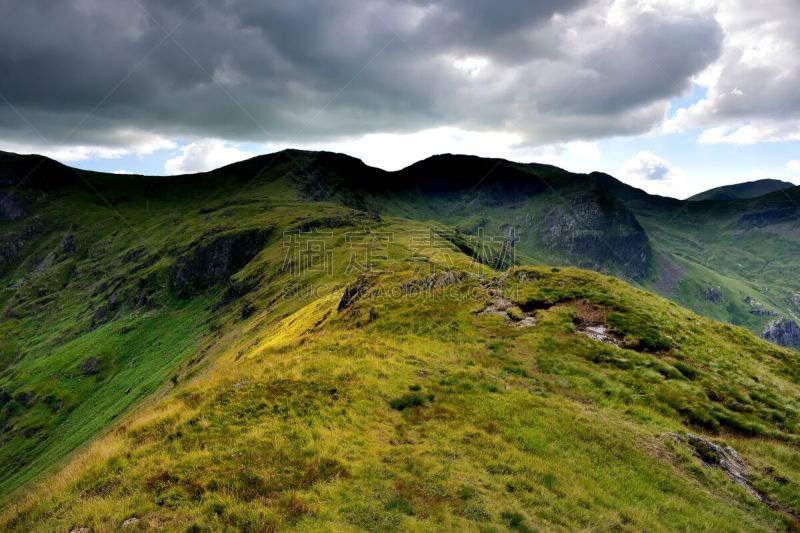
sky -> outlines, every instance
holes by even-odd
[[[168,175],[209,170],[244,158],[289,147],[343,152],[390,171],[438,153],[459,153],[554,164],[575,172],[604,171],[653,194],[683,198],[715,186],[771,177],[800,184],[800,35],[794,22],[800,19],[800,2],[789,0],[405,0],[25,0],[0,0],[0,150],[44,154],[76,167],[112,172]]]

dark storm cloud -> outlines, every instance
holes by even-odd
[[[167,137],[194,135],[246,140],[305,139],[383,131],[409,131],[446,124],[478,129],[510,129],[538,142],[646,131],[664,114],[664,100],[686,89],[689,79],[717,57],[722,33],[713,18],[693,13],[651,11],[609,27],[600,15],[611,2],[580,0],[507,0],[500,2],[481,0],[274,0],[177,1],[135,0],[0,0],[0,95],[15,107],[14,111],[0,99],[0,141],[34,138],[27,120],[52,143],[112,144],[131,142],[129,136],[110,134],[117,130],[152,132]]]

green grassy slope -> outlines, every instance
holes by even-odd
[[[493,283],[496,275],[471,277],[428,293],[409,291],[420,272],[406,262],[400,261],[369,280],[360,297],[339,312],[341,290],[308,297],[295,312],[279,320],[266,313],[236,327],[208,372],[122,424],[48,484],[8,512],[2,527],[21,530],[84,527],[111,531],[132,517],[148,528],[345,530],[538,528],[553,529],[781,529],[791,524],[800,471],[792,457],[800,435],[797,416],[800,368],[796,357],[757,340],[742,330],[709,322],[615,280],[581,271],[519,270]],[[690,449],[669,434],[686,430],[723,439],[742,451],[754,484],[773,501],[774,509],[757,501],[719,471],[703,465]],[[586,302],[608,312],[605,319],[630,350],[595,341],[576,333],[576,321],[585,316]],[[498,288],[523,310],[535,310],[537,325],[526,329],[495,315],[478,315]],[[471,267],[458,259],[455,267]]]
[[[69,170],[56,183],[36,181],[24,199],[25,217],[0,223],[0,231],[15,250],[3,249],[0,336],[0,494],[5,500],[1,530],[116,529],[132,517],[139,527],[204,530],[297,528],[306,530],[479,529],[791,529],[800,510],[797,448],[800,437],[800,361],[795,353],[764,343],[740,328],[709,321],[620,281],[573,268],[507,268],[504,238],[490,242],[478,257],[470,234],[506,230],[503,217],[521,217],[532,235],[558,195],[579,194],[596,228],[579,227],[577,243],[601,245],[606,234],[622,243],[646,231],[654,266],[662,253],[688,273],[670,290],[688,300],[709,279],[737,296],[759,289],[760,301],[775,308],[782,288],[767,289],[697,253],[699,235],[687,232],[689,245],[671,241],[687,219],[631,218],[636,202],[607,197],[594,185],[552,167],[518,166],[503,171],[471,208],[442,168],[424,170],[432,180],[407,175],[404,192],[374,178],[385,176],[341,155],[294,152],[261,158],[206,174],[170,179],[84,174],[91,187]],[[709,464],[675,432],[689,432],[732,445],[744,458],[752,493]],[[566,251],[520,240],[518,261],[556,262]],[[627,271],[611,254],[589,266]],[[722,206],[716,223],[729,228],[736,206]],[[587,327],[608,327],[606,343],[579,332]],[[506,316],[480,312],[506,299]],[[710,307],[701,311],[722,320],[732,315]],[[793,265],[791,256],[776,259],[779,268]],[[77,455],[70,455],[94,435],[100,435]],[[655,283],[650,272],[638,284]]]
[[[568,264],[615,275],[667,297],[705,315],[740,325],[757,334],[776,316],[799,319],[800,279],[795,274],[800,268],[800,186],[752,199],[694,202],[651,196],[600,173],[574,174],[547,165],[528,165],[462,156],[438,156],[382,179],[403,186],[370,188],[355,180],[362,193],[360,204],[374,210],[422,220],[436,220],[456,228],[468,235],[515,236],[517,257],[521,263]],[[335,191],[349,191],[353,182],[329,177]],[[365,170],[349,169],[367,175]]]

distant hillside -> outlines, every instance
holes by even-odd
[[[796,186],[792,183],[773,179],[764,179],[760,180],[719,187],[703,192],[688,198],[689,201],[720,200],[747,199],[751,199],[782,190],[790,189]]]

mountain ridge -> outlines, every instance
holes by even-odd
[[[791,303],[800,286],[792,282],[775,290],[758,285],[750,272],[760,260],[770,264],[775,278],[800,265],[798,255],[790,253],[778,263],[769,258],[776,252],[775,240],[792,239],[800,219],[800,187],[783,190],[755,198],[700,203],[650,195],[603,173],[575,174],[554,166],[454,154],[434,155],[398,171],[386,172],[345,154],[289,149],[258,156],[203,173],[164,177],[112,175],[74,169],[40,156],[5,155],[6,159],[24,160],[23,169],[37,168],[28,185],[45,189],[73,184],[112,203],[139,196],[198,194],[231,187],[248,187],[262,179],[283,181],[311,201],[339,201],[351,208],[378,213],[385,212],[413,218],[438,220],[468,234],[491,231],[494,235],[514,234],[522,261],[577,265],[624,277],[712,317],[742,324],[759,334],[768,322],[743,300],[752,298],[791,318],[798,312]],[[33,199],[20,193],[4,197],[0,217],[19,216]],[[720,254],[708,258],[697,255],[697,243],[707,241],[715,233],[722,238]],[[707,299],[713,287],[718,287],[724,299]],[[708,268],[724,277],[703,274]]]
[[[688,198],[689,201],[720,200],[752,199],[772,193],[794,188],[796,185],[790,182],[773,179],[762,179],[718,187],[699,193]]]
[[[754,530],[790,529],[800,508],[800,471],[791,459],[800,440],[800,368],[797,353],[756,338],[762,324],[800,305],[788,277],[768,277],[797,258],[778,253],[794,233],[794,211],[778,197],[706,206],[648,196],[601,175],[577,175],[552,167],[472,159],[437,159],[407,171],[397,183],[372,183],[382,173],[346,156],[295,151],[268,156],[202,174],[165,178],[94,173],[59,167],[0,191],[22,209],[0,221],[0,502],[0,529],[12,531],[140,528],[239,530],[312,529],[368,530],[516,528],[571,529],[691,529],[735,523]],[[697,315],[645,290],[651,286],[679,301],[691,301],[708,316],[745,316],[749,331]],[[746,467],[742,478],[711,465],[728,446]],[[795,330],[777,321],[769,335],[783,340]],[[571,263],[612,272],[635,283],[571,267]]]

